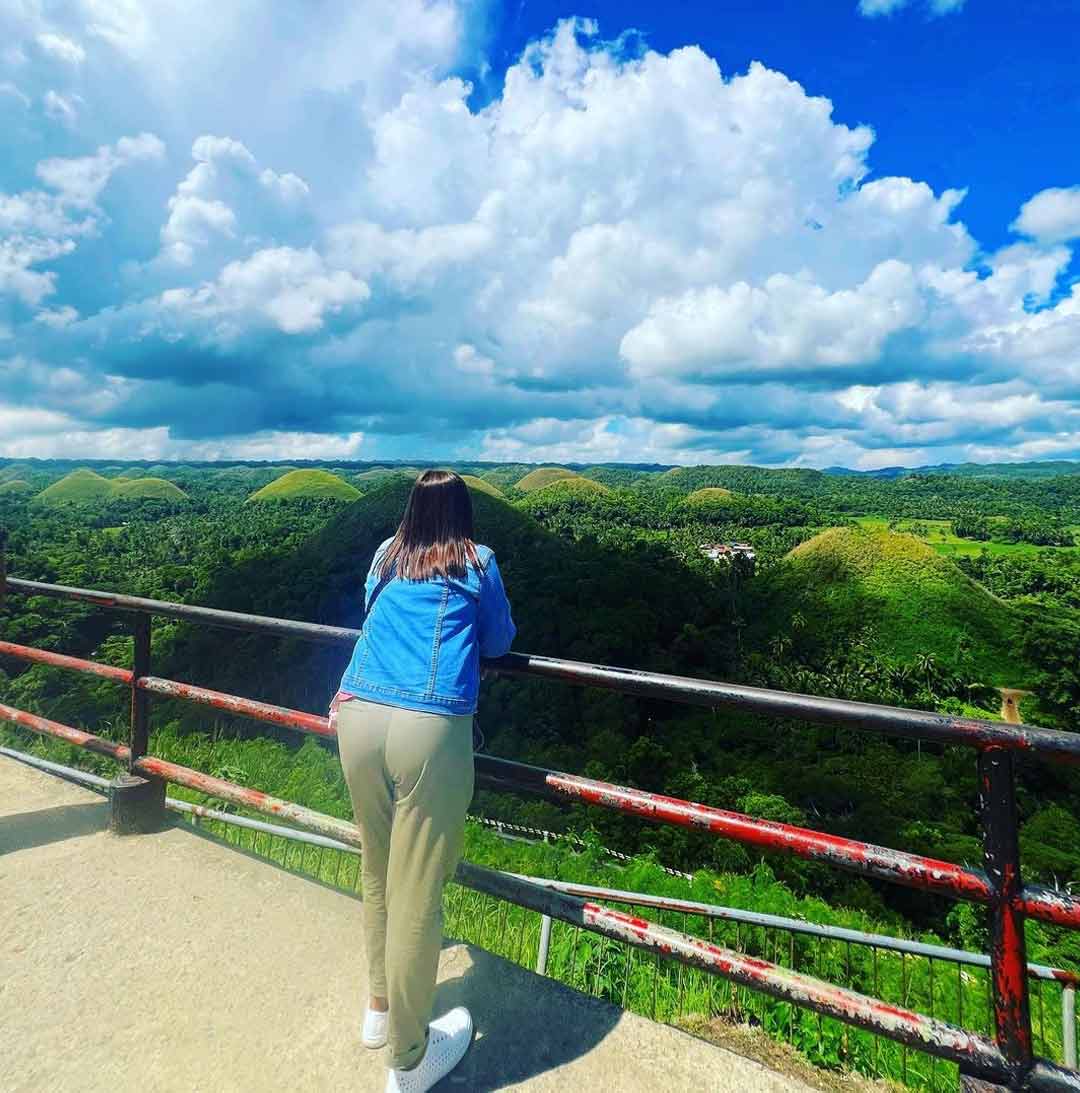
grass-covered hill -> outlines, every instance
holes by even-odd
[[[469,474],[463,474],[461,477],[470,490],[477,491],[493,497],[504,498],[505,496],[499,488],[490,482],[476,476]]]
[[[36,499],[49,505],[71,503],[107,502],[122,500],[156,499],[175,502],[187,500],[187,495],[176,485],[161,478],[153,477],[108,479],[87,468],[82,468],[72,472],[39,493]]]
[[[171,501],[182,501],[187,499],[187,494],[173,483],[158,477],[145,477],[143,478],[132,478],[114,482],[111,495],[115,499],[127,500],[149,498]]]
[[[22,494],[32,491],[33,488],[30,483],[22,479],[17,478],[0,481],[0,494]]]
[[[1032,669],[1022,661],[1017,651],[1021,617],[1017,609],[996,597],[915,536],[878,529],[839,526],[820,533],[792,550],[778,567],[761,577],[757,591],[757,617],[771,630],[793,634],[792,619],[798,614],[806,639],[833,646],[860,631],[869,631],[871,648],[897,663],[915,664],[921,655],[932,654],[939,667],[962,673],[969,681],[995,685],[1025,686]]]
[[[547,487],[557,480],[581,477],[574,472],[565,468],[557,467],[541,467],[529,472],[516,482],[516,488],[523,492],[529,492]]]
[[[692,492],[684,499],[687,505],[696,506],[718,504],[723,504],[729,502],[735,496],[731,490],[723,487],[703,487]]]
[[[292,470],[249,495],[248,502],[291,500],[302,498],[318,498],[339,500],[348,502],[357,499],[361,494],[360,490],[332,473],[319,469]]]
[[[39,493],[36,499],[49,504],[77,502],[86,502],[111,499],[115,484],[110,480],[89,469],[82,468],[68,474]]]
[[[388,465],[386,466],[375,466],[353,475],[353,480],[368,486],[376,484],[394,476],[404,476],[413,481],[422,472],[418,467],[403,465]]]
[[[550,500],[592,496],[611,493],[610,487],[594,480],[575,475],[557,479],[538,489],[530,490],[530,500]]]
[[[37,473],[32,465],[25,463],[16,462],[0,467],[0,483],[17,480],[24,481],[28,481]]]

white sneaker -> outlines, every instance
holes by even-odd
[[[445,1076],[453,1070],[463,1057],[471,1044],[473,1030],[472,1017],[465,1007],[456,1007],[430,1023],[428,1033],[428,1044],[424,1055],[418,1065],[408,1070],[389,1069],[385,1093],[426,1093]]]
[[[387,1043],[388,1033],[388,1011],[377,1011],[367,1008],[362,1027],[361,1039],[364,1046],[373,1049],[381,1048]]]

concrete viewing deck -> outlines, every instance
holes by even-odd
[[[291,873],[181,825],[155,835],[113,836],[105,830],[109,809],[102,796],[0,757],[0,1024],[4,1032],[0,1084],[7,1093],[206,1091],[383,1091],[384,1053],[366,1051],[358,1041],[358,1020],[365,994],[358,899]],[[467,1057],[440,1090],[633,1091],[702,1090],[808,1093],[810,1087],[743,1057],[586,996],[473,947],[448,941],[443,949],[437,1010],[465,1003],[473,1012],[478,1035]]]

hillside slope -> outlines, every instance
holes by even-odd
[[[247,500],[251,502],[282,500],[291,500],[299,498],[326,498],[344,501],[353,501],[361,495],[358,489],[330,472],[319,469],[303,469],[290,471],[251,494]]]
[[[505,496],[501,490],[492,483],[471,474],[462,474],[462,479],[471,490],[480,492],[493,497],[504,498]]]
[[[128,500],[143,498],[150,498],[173,501],[188,500],[188,495],[173,483],[158,477],[146,477],[142,478],[130,478],[113,482],[112,498]]]
[[[581,477],[574,472],[564,468],[556,467],[541,467],[530,472],[516,482],[516,488],[524,493],[540,489],[550,485],[557,480]]]
[[[692,506],[719,504],[725,504],[731,501],[734,496],[732,491],[723,487],[704,487],[691,492],[685,499],[685,504]]]
[[[110,498],[114,487],[112,481],[87,468],[81,468],[70,473],[37,494],[37,499],[48,504],[75,502],[83,502]]]
[[[597,481],[576,475],[560,478],[544,486],[530,491],[529,501],[564,499],[592,496],[611,493],[611,488]]]
[[[770,631],[791,633],[791,618],[801,614],[808,635],[824,646],[832,646],[867,628],[872,648],[895,661],[911,663],[921,654],[932,654],[939,665],[960,673],[971,682],[1022,687],[1032,674],[1017,652],[1021,616],[1017,610],[994,596],[915,536],[876,529],[841,527],[826,530],[791,551],[779,567],[761,578],[756,591],[757,616]],[[965,657],[964,644],[971,650]]]

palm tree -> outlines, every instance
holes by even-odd
[[[916,669],[923,674],[929,694],[934,697],[933,683],[939,674],[935,655],[931,653],[918,653],[915,659]]]

